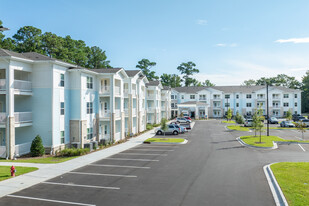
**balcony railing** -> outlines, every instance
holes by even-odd
[[[6,122],[7,117],[6,119],[7,115],[5,112],[1,112],[0,115],[0,123],[6,123]]]
[[[128,94],[129,90],[128,89],[124,89],[123,91],[124,97],[128,97]]]
[[[26,143],[15,145],[15,154],[17,157],[30,153],[30,148],[32,143],[31,142],[27,142],[29,143]]]
[[[110,92],[110,86],[101,86],[101,93],[104,94],[109,94]]]
[[[133,107],[132,114],[135,116],[137,112],[135,111],[137,111],[135,107],[134,109]]]
[[[155,99],[155,95],[153,94],[148,94],[147,97],[147,99]]]
[[[129,113],[128,108],[125,108],[124,111],[126,116],[128,116]]]
[[[14,114],[15,118],[15,122],[20,122],[18,123],[27,122],[32,122],[32,112],[17,112],[15,113]]]
[[[115,132],[115,139],[116,141],[121,139],[121,132],[117,132],[116,134]]]
[[[0,90],[6,90],[6,79],[0,79]]]
[[[101,117],[105,118],[109,118],[110,116],[110,110],[104,110],[99,113],[101,113]]]
[[[115,93],[116,95],[120,95],[121,93],[120,87],[119,86],[115,86]]]
[[[206,97],[200,97],[199,100],[206,100]]]
[[[154,112],[155,111],[155,107],[148,107],[147,110],[147,112]]]
[[[101,137],[100,139],[110,140],[110,134],[101,134],[100,138]]]
[[[14,88],[15,90],[26,91],[32,91],[32,83],[30,81],[18,80],[14,80]]]
[[[115,115],[116,117],[120,117],[121,115],[121,113],[120,109],[115,109]]]

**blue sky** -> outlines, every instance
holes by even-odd
[[[299,81],[309,67],[309,1],[305,0],[290,1],[286,0],[261,0],[257,1],[237,0],[214,0],[210,1],[206,0],[108,0],[62,0],[44,1],[0,0],[1,10],[0,18],[5,26],[12,29],[4,34],[12,36],[20,27],[30,25],[40,28],[44,32],[49,31],[61,36],[69,35],[73,38],[84,40],[88,46],[98,46],[105,50],[112,66],[128,69],[134,69],[138,61],[144,58],[157,62],[157,66],[153,68],[158,74],[167,73],[178,73],[177,67],[181,62],[194,61],[201,73],[195,77],[201,81],[208,79],[218,85],[238,85],[247,79],[257,79],[264,76],[268,77],[283,73],[291,76],[295,76]]]

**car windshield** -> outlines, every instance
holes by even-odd
[[[179,126],[177,125],[174,126],[177,128],[179,128]]]
[[[292,121],[286,121],[287,124],[293,124]]]
[[[274,117],[272,117],[271,120],[278,120]]]

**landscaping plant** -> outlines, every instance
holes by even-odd
[[[40,136],[41,135],[37,135],[32,142],[30,150],[30,153],[32,157],[43,156],[45,153],[45,149],[43,145],[42,140]]]
[[[288,120],[292,120],[292,113],[289,109],[286,114],[286,119]]]
[[[304,141],[304,134],[306,131],[306,124],[301,121],[297,123],[295,123],[295,127],[296,127],[298,131],[302,133],[302,138]]]
[[[164,118],[162,118],[161,121],[161,128],[164,132],[164,137],[167,129],[168,129],[167,124],[167,120]]]
[[[238,113],[240,112],[237,112],[235,118],[236,123],[239,124],[243,124],[244,122],[243,116]]]
[[[227,120],[227,121],[231,120],[232,116],[232,112],[231,108],[228,108],[227,115],[226,114]]]

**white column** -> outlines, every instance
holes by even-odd
[[[9,64],[6,70],[6,111],[7,115],[6,136],[6,143],[7,157],[11,159],[15,158],[14,157],[15,149],[15,127],[14,108],[14,70]]]

